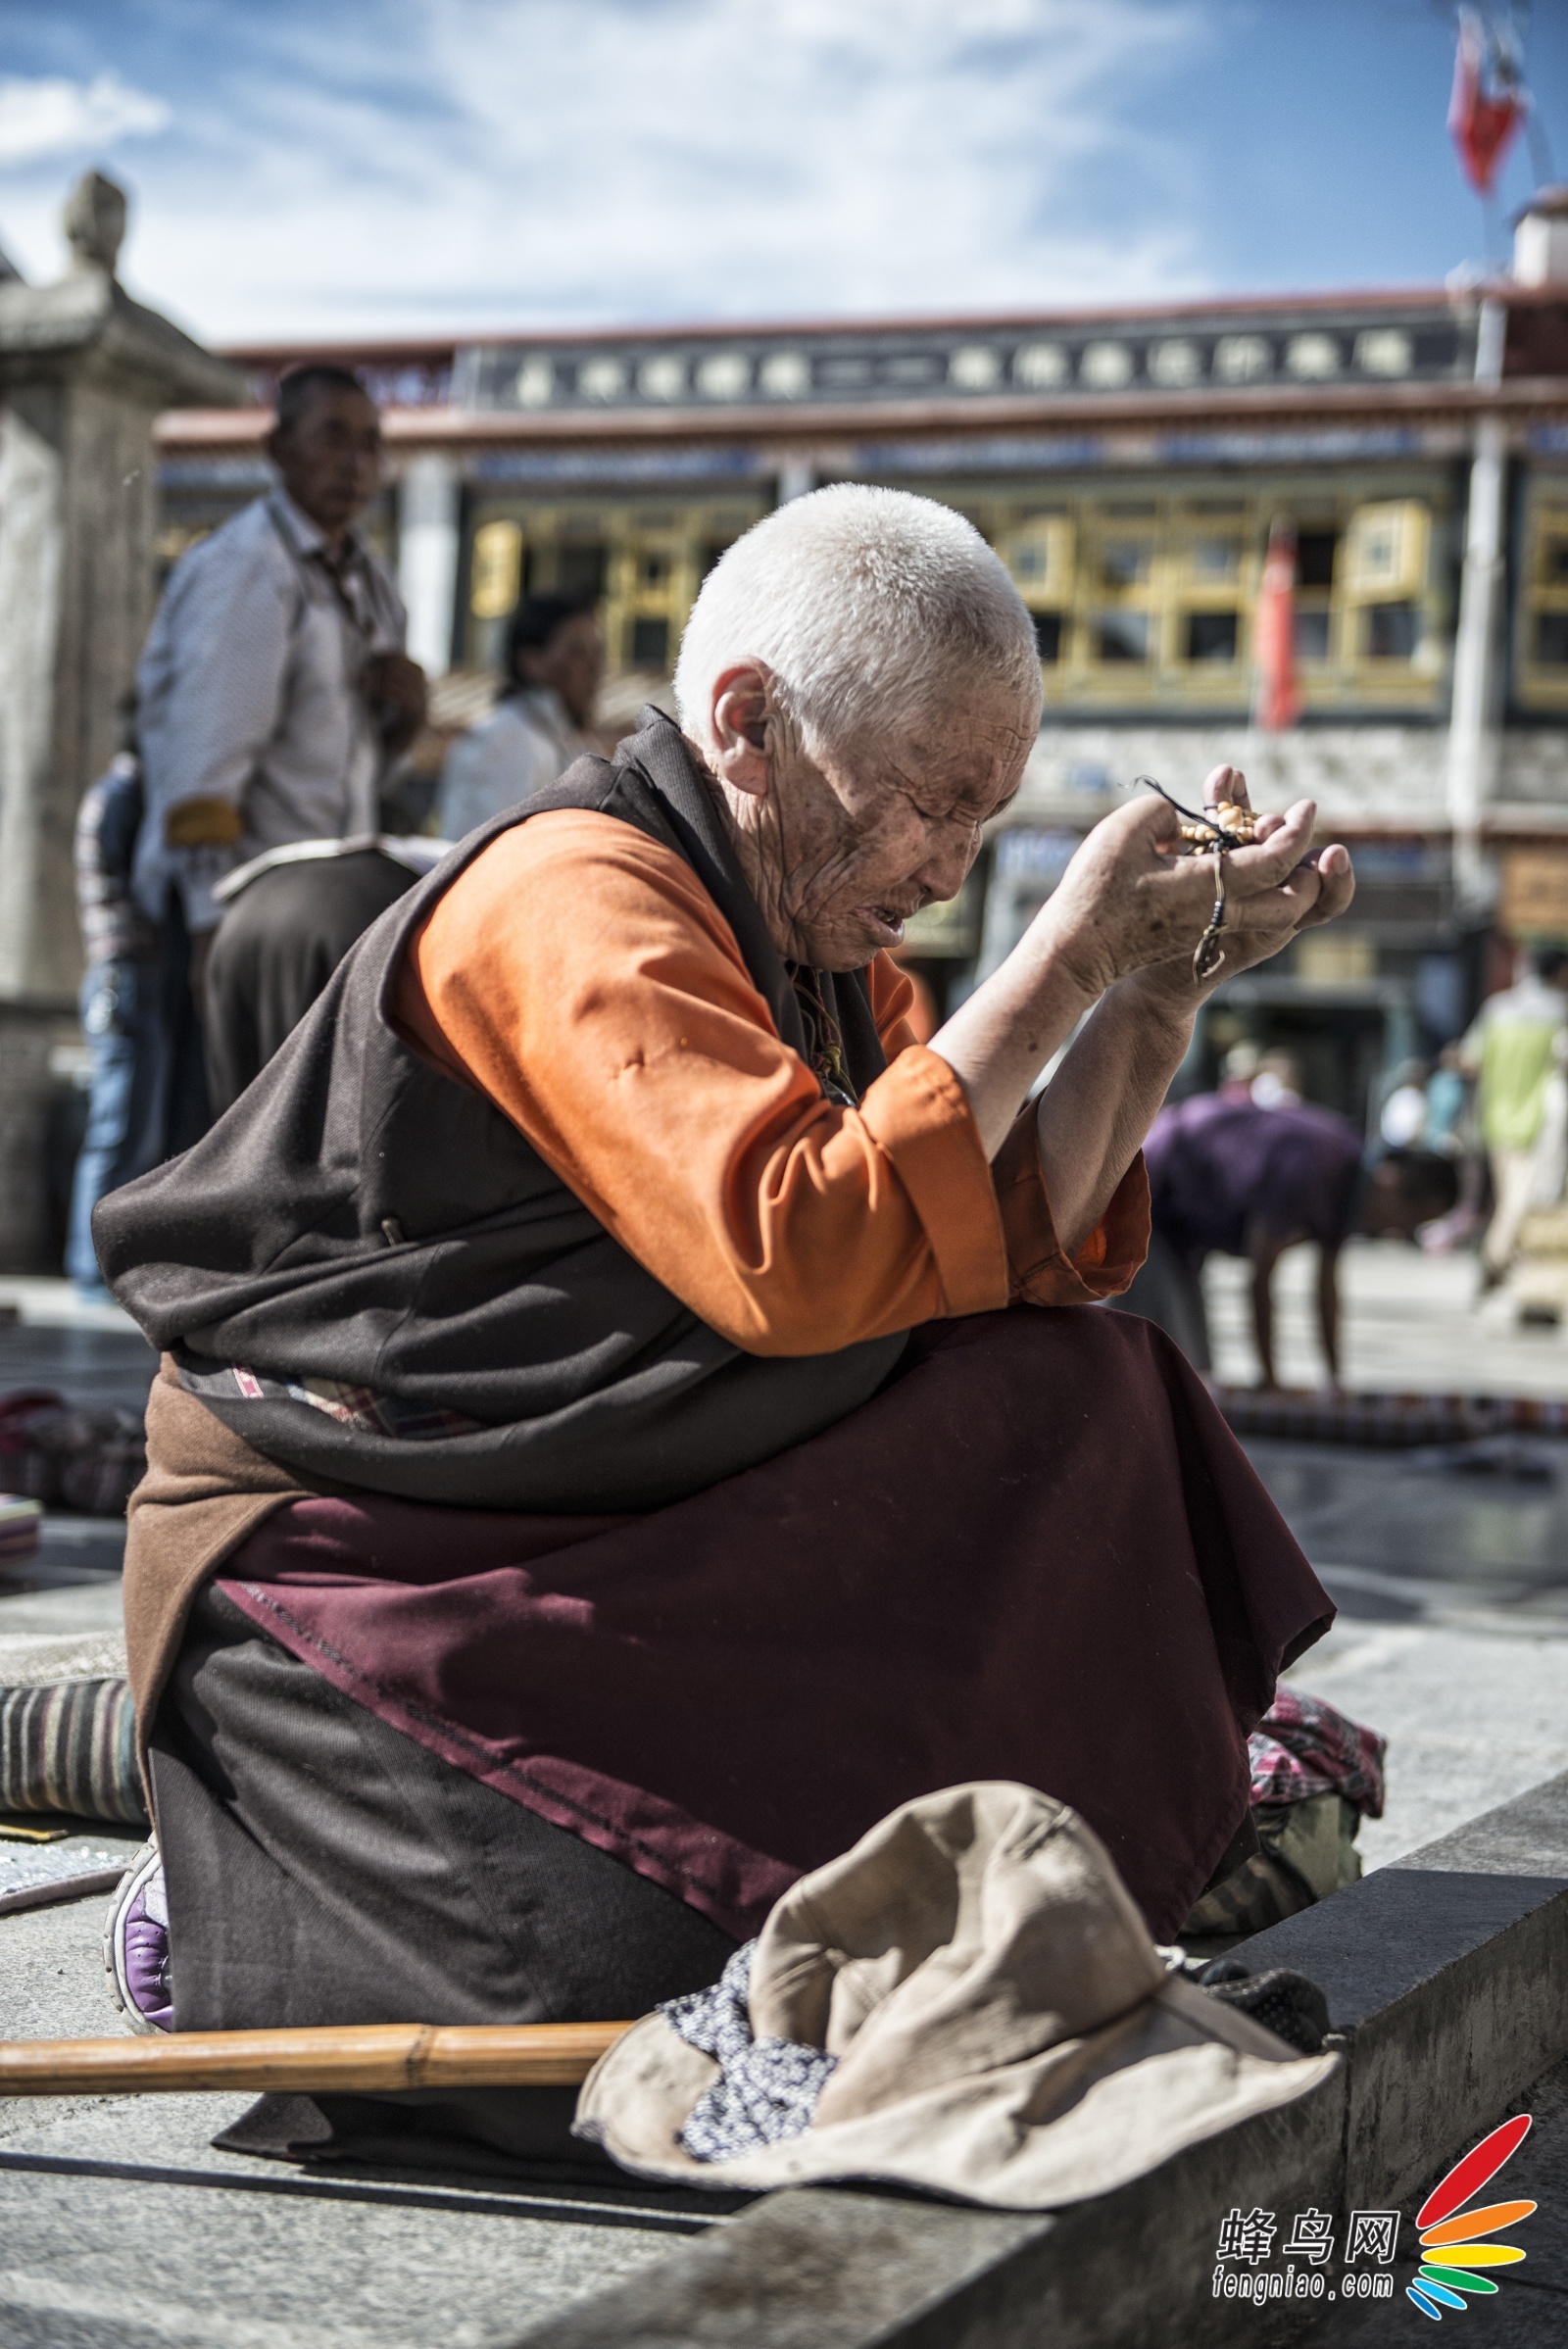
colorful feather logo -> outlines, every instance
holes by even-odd
[[[1446,2175],[1416,2215],[1423,2263],[1414,2281],[1406,2287],[1409,2299],[1429,2318],[1440,2322],[1446,2309],[1464,2310],[1468,2296],[1494,2294],[1498,2283],[1477,2270],[1506,2267],[1524,2260],[1526,2252],[1509,2243],[1482,2239],[1528,2218],[1539,2206],[1530,2200],[1499,2202],[1464,2212],[1460,2207],[1483,2189],[1518,2149],[1533,2124],[1531,2115],[1521,2115],[1495,2129]]]

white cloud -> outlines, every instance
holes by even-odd
[[[106,149],[122,137],[157,133],[171,121],[171,108],[158,98],[127,85],[115,74],[107,72],[86,84],[62,77],[32,79],[0,77],[0,165],[13,166],[85,148]]]
[[[1175,294],[1203,282],[1179,146],[1130,127],[1140,98],[1210,36],[1203,0],[387,0],[360,11],[271,15],[266,41],[180,98],[181,141],[164,141],[135,175],[130,266],[138,287],[217,339],[579,322],[984,310]],[[28,252],[40,190],[13,196],[7,220]]]

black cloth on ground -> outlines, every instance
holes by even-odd
[[[414,886],[418,875],[376,849],[276,865],[252,881],[226,910],[214,940],[207,980],[207,1077],[215,1117],[226,1110],[266,1065],[321,994],[348,951],[381,913]]]

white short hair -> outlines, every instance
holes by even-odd
[[[700,746],[709,747],[711,687],[723,670],[746,659],[765,663],[776,679],[780,706],[799,727],[808,756],[844,751],[872,735],[895,741],[937,715],[956,675],[995,679],[998,695],[1021,710],[1030,734],[1038,725],[1043,691],[1033,621],[1004,566],[968,520],[944,505],[901,491],[845,482],[802,496],[764,517],[727,550],[704,582],[684,632],[673,690],[682,727]]]

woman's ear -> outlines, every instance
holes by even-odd
[[[734,788],[761,799],[769,789],[769,679],[760,663],[746,662],[727,668],[716,677],[711,688],[710,720],[710,759],[718,778]]]

